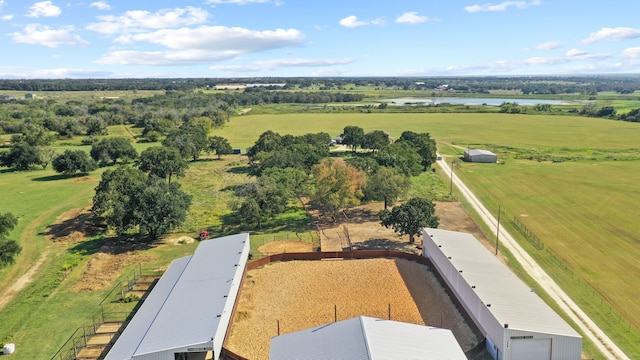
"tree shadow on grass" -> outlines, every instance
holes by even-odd
[[[235,166],[228,169],[227,172],[235,174],[249,174],[251,170],[250,166]]]
[[[69,176],[61,174],[59,174],[55,175],[46,176],[34,178],[33,177],[32,181],[44,182],[49,181],[54,181],[66,179],[70,178]]]
[[[73,241],[74,234],[78,238],[84,238],[96,236],[104,231],[104,227],[99,223],[97,218],[87,211],[72,218],[48,226],[45,230],[43,234],[55,242],[69,240]]]
[[[0,174],[9,173],[11,173],[17,171],[17,170],[11,168],[8,168],[4,169],[0,169]]]
[[[158,241],[149,239],[148,237],[140,236],[128,236],[106,237],[101,236],[77,243],[67,249],[69,253],[82,253],[88,255],[92,255],[98,253],[102,253],[116,255],[137,251],[148,250],[154,248],[158,243]]]

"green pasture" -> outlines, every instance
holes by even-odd
[[[639,356],[640,304],[637,300],[640,295],[637,278],[631,274],[640,274],[640,263],[638,259],[638,236],[640,229],[636,211],[640,186],[635,180],[640,174],[640,161],[581,161],[557,163],[522,160],[509,160],[505,165],[461,163],[455,170],[496,214],[500,204],[504,223],[511,227],[512,232],[517,234],[522,226],[533,236],[531,243],[523,242],[526,248],[587,313],[633,358]],[[523,225],[514,226],[515,221]]]
[[[339,135],[345,125],[358,125],[367,131],[377,129],[387,130],[395,139],[405,130],[428,132],[438,141],[441,151],[451,155],[460,155],[467,146],[491,149],[499,153],[504,164],[496,165],[462,164],[463,175],[469,184],[481,184],[496,206],[500,203],[511,216],[515,216],[545,244],[547,256],[542,263],[602,327],[632,355],[640,348],[637,333],[640,329],[639,278],[629,275],[640,273],[640,263],[636,260],[640,255],[637,237],[640,231],[636,217],[640,186],[635,180],[640,174],[640,124],[583,117],[493,114],[285,114],[281,115],[247,115],[234,118],[227,128],[216,131],[229,139],[234,147],[248,147],[267,128],[285,135],[324,131],[333,136]],[[523,160],[528,157],[548,160]]]
[[[428,132],[440,143],[456,144],[465,147],[469,144],[491,144],[533,149],[544,148],[559,148],[617,150],[639,147],[640,124],[602,119],[570,116],[491,114],[400,113],[337,113],[333,114],[315,113],[300,113],[302,114],[258,115],[246,115],[234,117],[226,127],[212,131],[218,135],[228,138],[232,146],[244,149],[252,145],[262,132],[270,129],[281,134],[299,135],[312,132],[326,132],[333,136],[339,136],[346,125],[354,125],[362,127],[365,131],[376,130],[388,131],[392,137],[398,138],[403,131]]]
[[[386,130],[396,139],[405,130],[428,132],[438,141],[440,151],[449,156],[458,156],[467,146],[487,148],[499,153],[504,164],[462,164],[456,170],[491,204],[502,206],[505,214],[516,217],[546,245],[538,256],[543,265],[631,355],[639,356],[632,330],[640,328],[639,307],[632,301],[638,298],[640,279],[633,275],[639,271],[637,237],[640,230],[633,220],[640,197],[635,180],[640,174],[639,150],[640,124],[582,117],[495,114],[343,113],[291,113],[236,116],[223,129],[214,129],[213,134],[227,137],[233,147],[245,150],[266,130],[295,135],[323,131],[337,137],[348,124],[360,126],[367,130]],[[0,197],[4,200],[0,212],[12,211],[21,221],[10,237],[20,239],[24,249],[15,266],[0,270],[0,286],[5,286],[25,272],[45,251],[50,252],[38,278],[0,313],[0,340],[11,340],[17,343],[16,359],[48,358],[78,326],[89,320],[108,289],[90,293],[74,293],[69,291],[78,280],[91,254],[99,250],[104,238],[89,239],[84,247],[73,249],[63,244],[50,244],[43,235],[47,227],[64,211],[89,205],[102,169],[81,180],[61,177],[49,169],[23,172],[0,171]],[[251,230],[253,253],[263,243],[279,239],[314,241],[313,232],[300,206],[292,203],[288,212],[257,230],[243,226],[232,213],[238,201],[232,189],[248,181],[246,157],[228,155],[221,162],[209,156],[191,164],[185,178],[178,180],[194,198],[186,223],[167,237],[194,236],[205,227],[215,236]],[[192,252],[197,244],[177,246],[149,244],[150,268],[161,268],[175,258]],[[415,179],[411,194],[448,193],[448,184],[442,184],[435,174],[427,173]],[[109,136],[137,137],[137,129],[121,126],[109,128]],[[54,333],[43,346],[41,329]],[[524,160],[529,157],[536,159],[555,159],[563,162]],[[135,144],[139,151],[154,144]],[[526,241],[522,241],[533,253],[537,251]],[[60,148],[74,146],[73,139]]]

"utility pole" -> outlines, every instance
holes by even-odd
[[[499,236],[500,224],[501,206],[502,205],[499,205],[498,216],[497,224],[496,237],[496,242],[495,255],[499,254],[498,253]]]

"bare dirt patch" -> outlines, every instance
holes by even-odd
[[[307,211],[313,222],[320,237],[322,251],[345,251],[351,248],[362,249],[383,248],[411,252],[416,252],[415,244],[409,244],[408,236],[400,237],[392,230],[382,226],[378,217],[378,212],[384,207],[382,202],[373,202],[345,210],[335,215],[307,206]]]
[[[101,290],[113,283],[119,276],[125,268],[132,265],[148,263],[156,259],[152,256],[141,252],[143,245],[132,242],[114,240],[108,244],[102,246],[96,254],[94,254],[88,262],[82,275],[77,284],[70,290],[78,292],[85,292]]]
[[[195,240],[193,237],[185,236],[179,236],[181,237],[164,240],[166,241],[164,242],[172,245],[176,245],[189,244],[195,242]]]
[[[479,340],[473,333],[427,266],[401,259],[373,259],[369,260],[304,261],[274,263],[249,272],[243,287],[230,338],[227,347],[232,351],[252,360],[268,359],[270,338],[277,335],[278,320],[280,324],[280,335],[333,322],[336,316],[338,321],[360,316],[366,316],[388,319],[390,310],[392,320],[410,323],[448,328],[452,330],[458,341],[465,350],[475,345]]]
[[[75,178],[71,181],[75,183],[82,182],[97,180],[96,178],[88,177],[83,177],[79,178]]]
[[[270,242],[259,247],[257,250],[263,254],[273,254],[297,252],[310,252],[314,251],[315,244],[307,242],[295,241],[277,241],[273,242]]]
[[[416,253],[420,252],[418,247],[421,243],[421,238],[416,238],[416,244],[410,244],[408,236],[399,236],[391,229],[381,226],[378,214],[384,207],[382,202],[373,202],[345,210],[337,215],[333,215],[307,206],[307,211],[318,231],[321,241],[321,250],[326,251],[344,251],[350,248],[363,250],[370,249],[388,249]],[[471,233],[486,245],[490,244],[482,232],[464,210],[458,202],[436,202],[436,214],[440,220],[439,229]]]

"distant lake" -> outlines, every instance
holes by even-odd
[[[514,103],[524,106],[530,106],[538,104],[563,105],[568,105],[580,103],[582,102],[578,101],[551,100],[545,99],[516,99],[494,98],[473,98],[451,97],[435,97],[431,98],[404,98],[386,99],[381,101],[389,103],[391,105],[402,106],[425,105],[440,104],[444,103],[468,105],[477,105],[500,106],[503,102]]]

